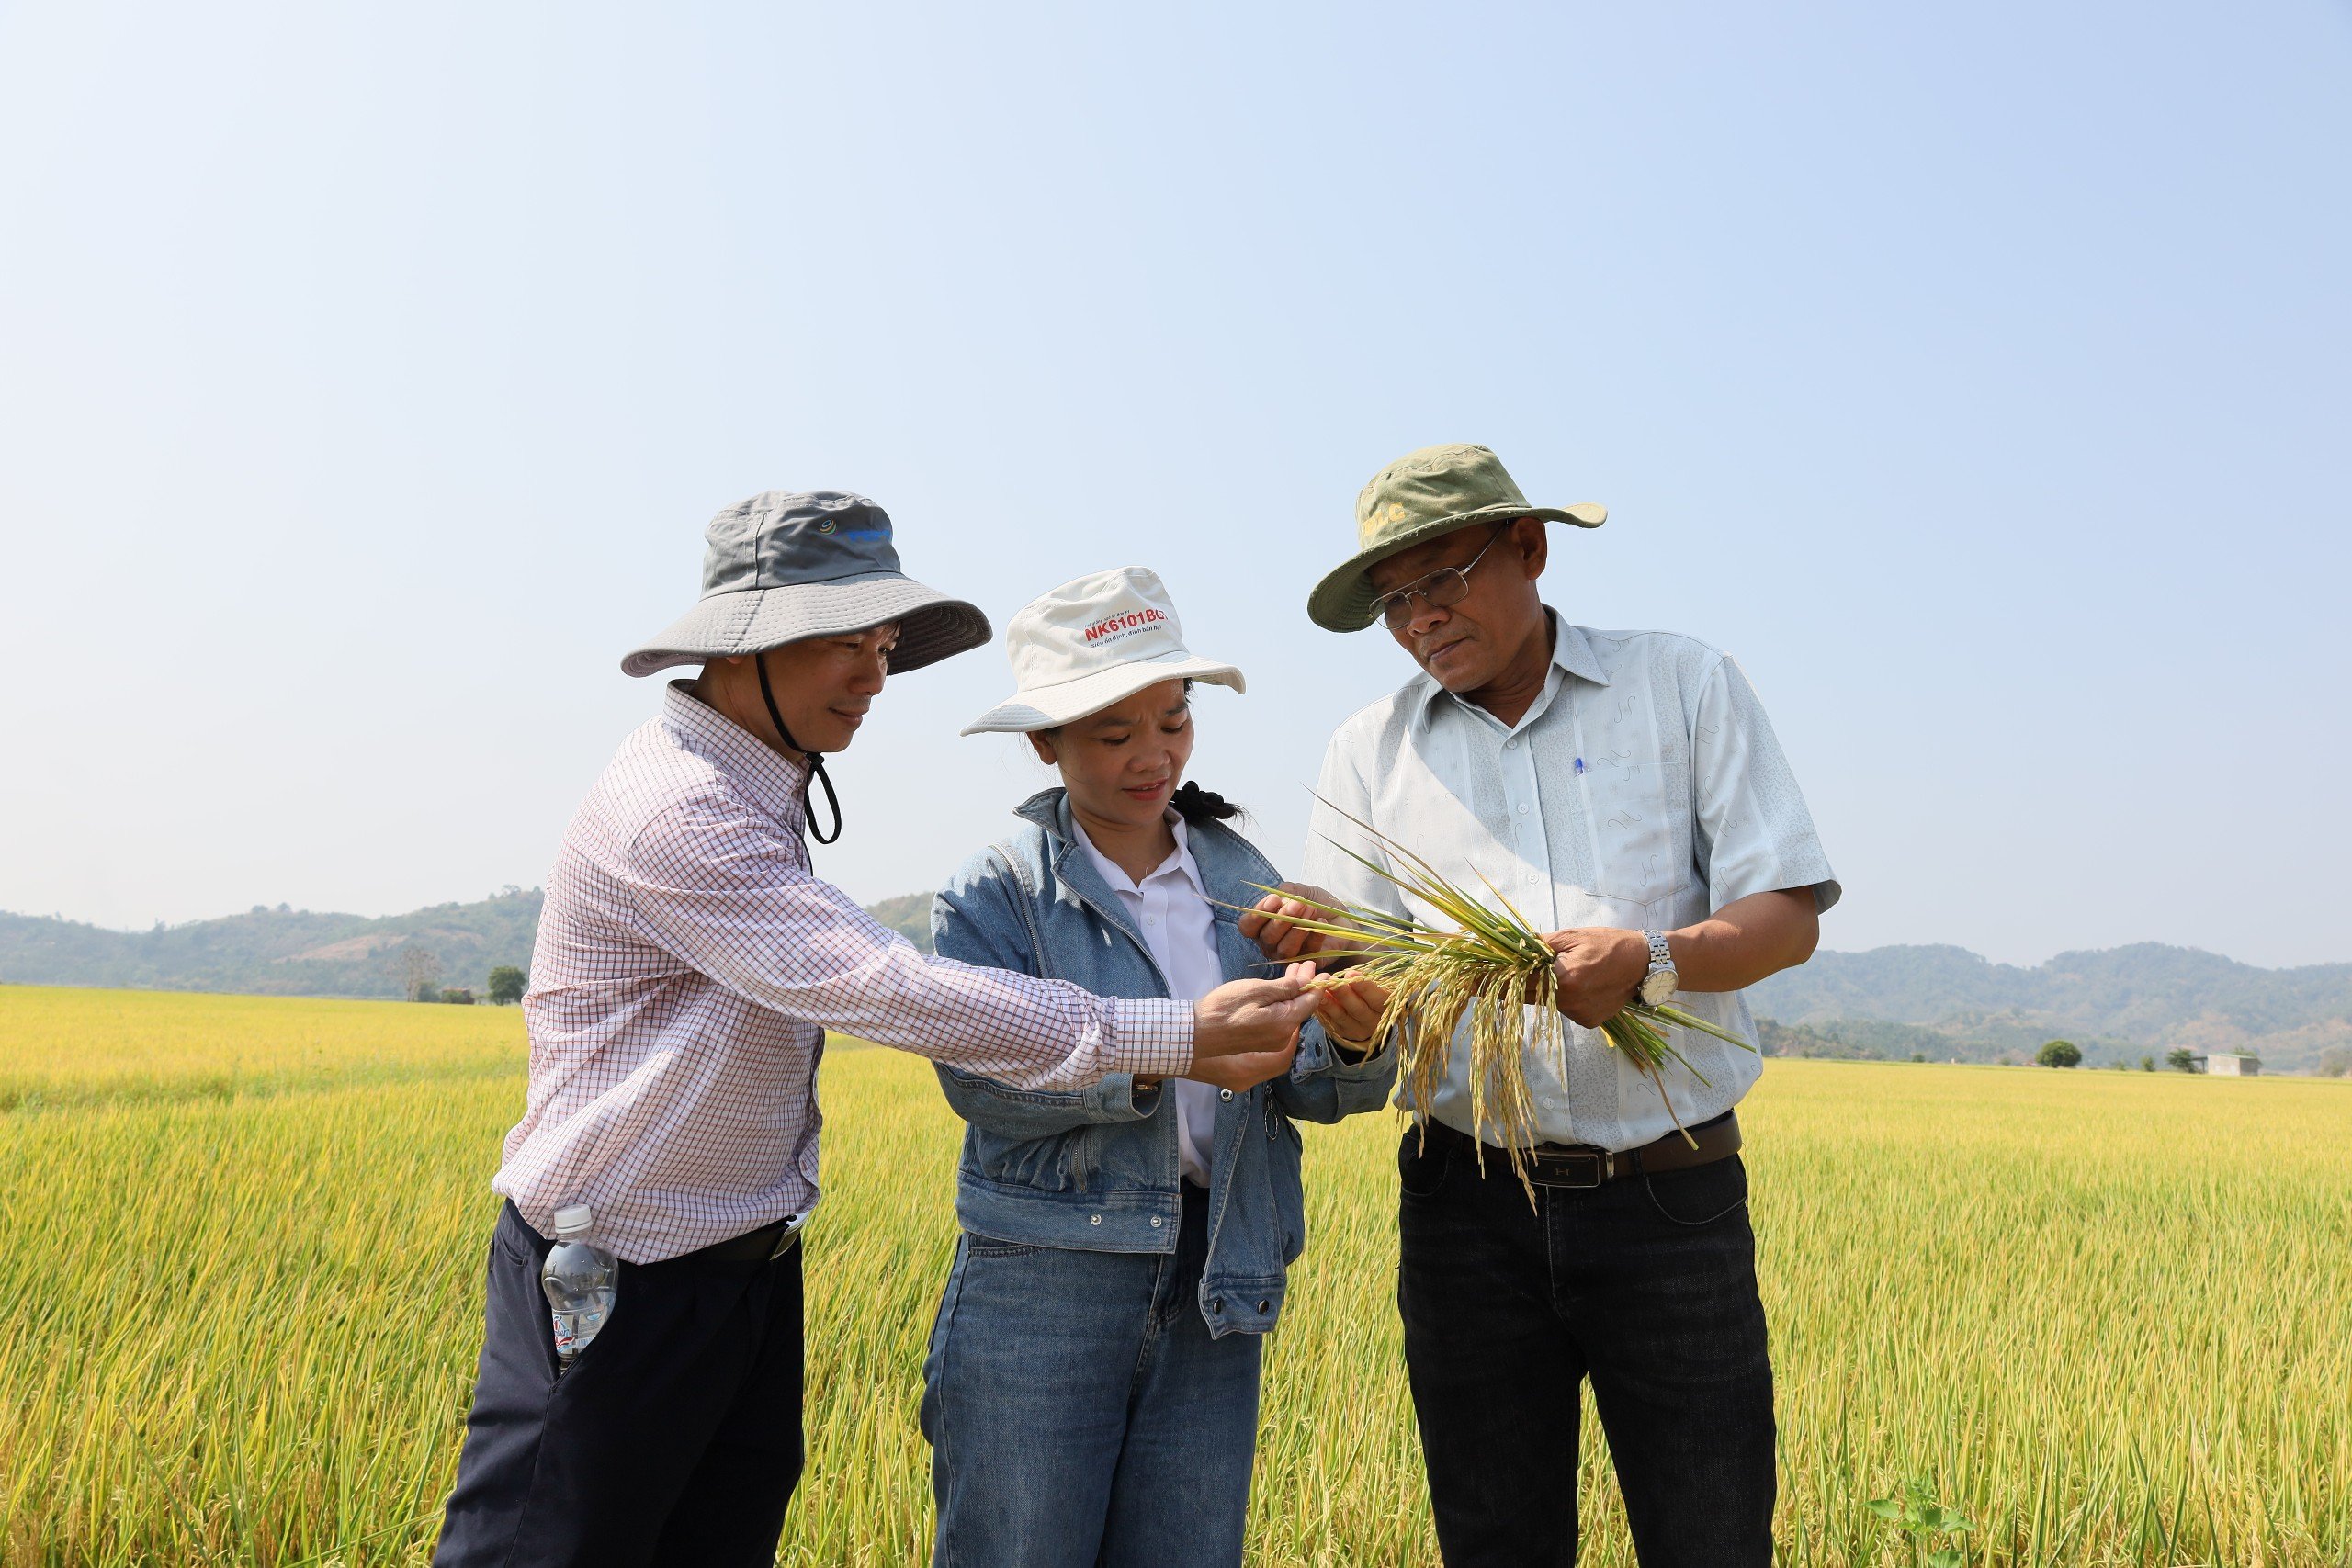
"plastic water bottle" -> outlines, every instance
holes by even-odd
[[[560,1208],[554,1216],[556,1240],[542,1266],[541,1284],[552,1309],[554,1343],[561,1366],[567,1369],[601,1330],[613,1305],[617,1268],[616,1256],[585,1239],[594,1221],[591,1208],[583,1204]]]

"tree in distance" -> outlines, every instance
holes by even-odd
[[[399,950],[396,958],[405,994],[410,1001],[432,1002],[438,1000],[439,961],[436,955],[411,943]]]
[[[2184,1073],[2190,1073],[2194,1071],[2195,1057],[2193,1053],[2185,1046],[2167,1052],[2165,1062],[2168,1068]]]
[[[440,990],[436,998],[441,1003],[469,1006],[477,1005],[475,995],[469,987],[447,987]]]
[[[2352,1050],[2342,1046],[2331,1046],[2321,1053],[2316,1065],[2317,1075],[2324,1077],[2339,1078],[2352,1073]]]
[[[2140,1066],[2142,1071],[2152,1072],[2155,1070],[2154,1058],[2151,1055],[2143,1055],[2141,1059]]]
[[[492,1005],[512,1005],[520,1002],[526,987],[526,976],[522,969],[508,964],[492,968],[488,976],[487,998]]]
[[[2073,1068],[2078,1066],[2083,1059],[2080,1049],[2068,1041],[2052,1040],[2041,1046],[2036,1054],[2035,1060],[2039,1066],[2056,1068]]]

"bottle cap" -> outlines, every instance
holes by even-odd
[[[558,1237],[564,1237],[585,1232],[593,1226],[594,1219],[592,1207],[585,1204],[575,1204],[558,1209],[553,1217],[553,1224]]]

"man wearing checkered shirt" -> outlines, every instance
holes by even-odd
[[[720,513],[707,528],[703,596],[694,610],[622,663],[631,676],[699,662],[700,676],[671,684],[658,717],[627,739],[571,824],[550,877],[525,1006],[531,1043],[528,1100],[492,1187],[507,1199],[489,1249],[485,1338],[465,1444],[435,1560],[439,1566],[770,1564],[802,1460],[800,1225],[817,1201],[818,1126],[812,1085],[827,1027],[900,1047],[1023,1089],[1080,1089],[1113,1072],[1188,1077],[1239,1090],[1283,1072],[1315,1000],[1303,976],[1227,984],[1196,1003],[1095,997],[1067,984],[926,957],[812,872],[802,828],[830,843],[842,823],[822,757],[849,744],[888,674],[908,671],[989,640],[981,612],[903,576],[883,509],[855,494],[765,492]],[[557,1209],[590,1207],[593,1240],[621,1259],[613,1312],[569,1365],[559,1360],[539,1275]],[[820,834],[810,791],[822,788],[832,831]]]

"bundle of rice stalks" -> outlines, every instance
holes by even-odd
[[[1401,874],[1333,840],[1340,852],[1452,923],[1453,930],[1365,907],[1313,905],[1326,919],[1290,919],[1289,924],[1340,941],[1312,956],[1349,966],[1317,977],[1320,987],[1370,979],[1389,993],[1380,1032],[1396,1030],[1401,1072],[1422,1115],[1447,1077],[1464,1013],[1468,1015],[1469,1086],[1474,1125],[1500,1133],[1515,1175],[1528,1184],[1521,1151],[1537,1142],[1533,1100],[1524,1071],[1529,1049],[1547,1050],[1565,1077],[1566,1025],[1558,1006],[1556,955],[1541,932],[1482,874],[1492,906],[1449,880],[1421,856],[1343,810],[1402,870]],[[1696,1030],[1752,1051],[1749,1042],[1681,1009],[1634,1002],[1601,1025],[1603,1037],[1656,1086],[1674,1124],[1694,1146],[1674,1109],[1662,1077],[1668,1062],[1707,1082],[1673,1043],[1668,1030]]]

